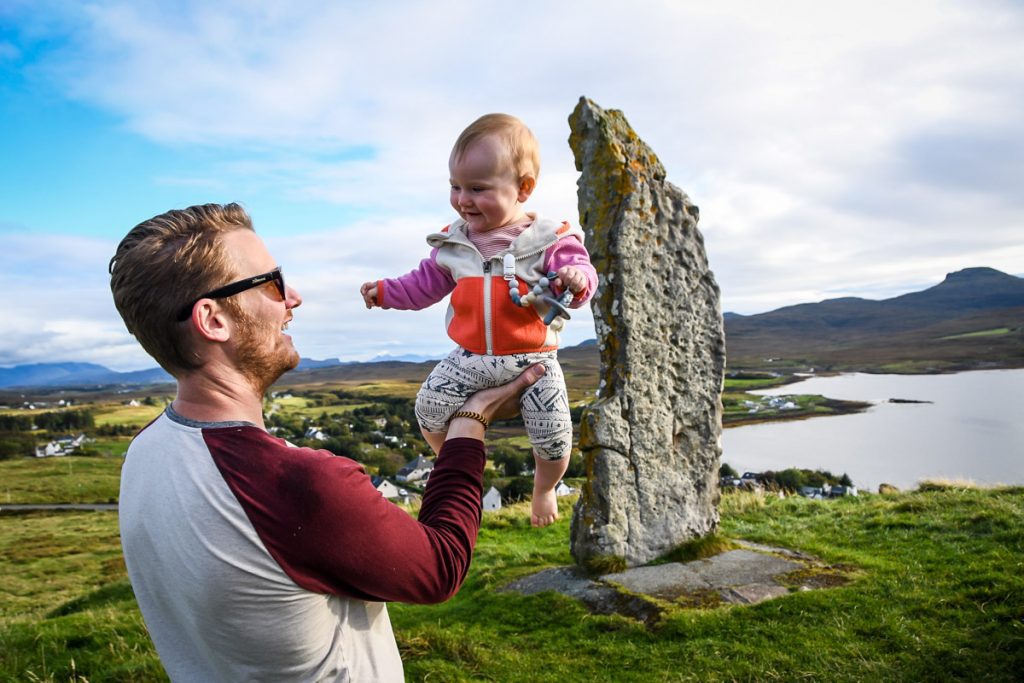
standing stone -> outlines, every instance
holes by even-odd
[[[684,192],[665,180],[666,172],[654,152],[635,134],[620,111],[605,110],[583,97],[570,118],[570,142],[581,177],[578,182],[579,211],[588,249],[599,276],[599,287],[592,302],[601,360],[601,379],[597,399],[582,416],[580,443],[588,476],[572,520],[571,551],[578,564],[599,570],[647,563],[686,541],[716,531],[725,340],[717,285],[708,266],[702,237],[697,228],[698,210]]]

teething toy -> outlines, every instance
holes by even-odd
[[[554,272],[548,272],[546,277],[541,277],[537,284],[526,294],[520,295],[518,291],[518,281],[515,275],[514,264],[514,257],[510,260],[507,255],[504,261],[504,271],[503,275],[509,286],[509,295],[515,305],[523,307],[531,306],[539,299],[544,302],[550,307],[543,320],[545,325],[550,325],[558,317],[562,317],[567,320],[571,318],[568,307],[574,299],[571,291],[566,289],[561,296],[556,298],[551,291],[551,282],[558,275]]]

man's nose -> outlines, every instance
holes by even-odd
[[[301,305],[303,300],[300,294],[292,286],[286,286],[286,307],[289,309],[297,307]]]

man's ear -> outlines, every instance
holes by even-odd
[[[531,175],[525,175],[520,178],[519,185],[518,201],[521,203],[525,202],[531,195],[536,186],[536,178]]]
[[[193,310],[191,321],[195,330],[204,340],[214,342],[225,342],[230,338],[231,330],[227,312],[212,299],[204,299],[197,303]]]

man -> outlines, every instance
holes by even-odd
[[[480,522],[484,431],[490,418],[515,414],[519,394],[544,373],[540,365],[529,368],[512,384],[474,394],[452,421],[416,520],[381,497],[357,462],[322,451],[293,447],[265,432],[262,410],[263,392],[300,359],[285,331],[302,299],[285,279],[240,206],[210,204],[166,213],[139,224],[123,239],[110,263],[111,287],[117,310],[140,343],[178,382],[174,403],[132,441],[122,472],[120,504],[121,536],[129,577],[156,649],[171,678],[185,681],[402,680],[404,674],[384,602],[431,603],[446,600],[458,590],[468,569]]]

